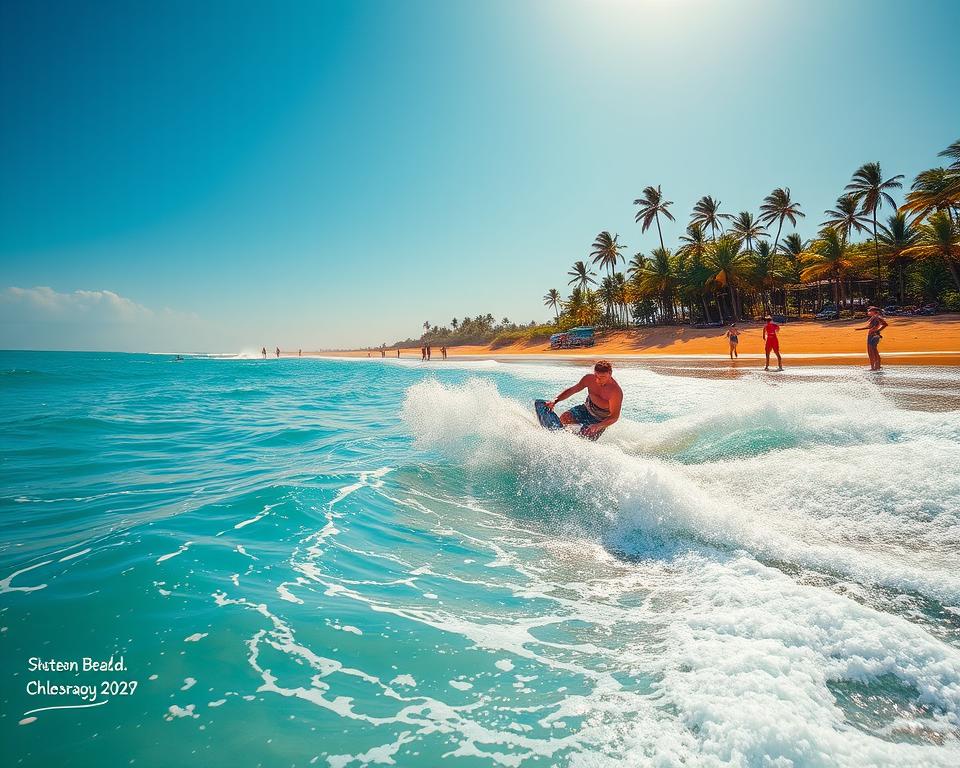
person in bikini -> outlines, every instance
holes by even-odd
[[[622,405],[623,394],[619,384],[612,378],[612,366],[607,360],[601,360],[595,364],[593,373],[583,376],[578,383],[564,390],[552,401],[547,401],[546,406],[551,410],[561,401],[584,389],[588,389],[588,396],[583,404],[575,406],[561,415],[560,420],[563,425],[582,424],[581,435],[595,441],[605,430],[619,419]]]
[[[878,307],[872,306],[868,309],[868,326],[853,329],[858,331],[863,330],[867,330],[867,352],[871,367],[871,371],[879,371],[881,368],[881,363],[879,351],[879,343],[882,338],[881,331],[885,329],[888,325],[887,321],[882,317]]]
[[[765,343],[765,352],[766,364],[764,370],[769,370],[771,350],[775,353],[778,361],[778,366],[777,370],[783,370],[781,354],[780,355],[778,334],[781,326],[774,323],[770,315],[765,315],[764,320],[766,321],[762,331],[762,337]]]
[[[729,351],[731,359],[738,357],[737,348],[739,340],[739,331],[735,322],[731,324],[725,335],[728,337],[730,350]]]

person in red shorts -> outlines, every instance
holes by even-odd
[[[770,362],[770,354],[772,350],[776,355],[778,363],[778,372],[783,370],[781,354],[780,355],[778,335],[781,326],[774,323],[771,316],[768,315],[763,318],[766,322],[763,328],[762,334],[765,344],[766,365],[764,370],[769,370]]]

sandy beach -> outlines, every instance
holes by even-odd
[[[593,347],[581,350],[550,350],[548,342],[522,343],[496,347],[488,345],[448,347],[448,358],[509,359],[564,359],[599,358],[648,360],[669,359],[728,360],[728,345],[722,328],[699,329],[686,326],[660,326],[627,331],[613,331],[601,335]],[[880,350],[885,363],[901,365],[960,365],[960,314],[943,314],[929,317],[889,317]],[[780,331],[781,349],[785,363],[813,365],[866,365],[867,359],[865,349],[865,332],[853,330],[864,325],[865,319],[827,322],[807,321],[785,323]],[[739,360],[746,363],[764,359],[760,323],[746,322],[740,325]],[[378,357],[379,350],[348,350],[304,351],[303,356],[358,357]],[[420,358],[419,347],[401,349],[401,358]],[[439,346],[432,349],[435,361],[440,359]],[[396,349],[387,349],[387,356],[396,358]],[[298,355],[296,351],[285,351],[282,356]]]

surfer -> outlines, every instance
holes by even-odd
[[[881,332],[888,326],[887,322],[882,316],[878,307],[872,306],[868,308],[868,325],[863,327],[854,329],[858,331],[867,330],[867,350],[868,356],[871,366],[871,371],[879,371],[881,368],[881,363],[879,351],[879,343],[882,338]]]
[[[579,424],[583,426],[580,434],[594,440],[619,419],[622,404],[623,394],[619,384],[612,378],[612,364],[604,359],[595,364],[593,373],[583,376],[577,384],[564,390],[552,401],[547,401],[546,407],[552,411],[557,403],[584,389],[588,389],[588,396],[583,404],[575,406],[560,416],[560,422],[565,425]]]

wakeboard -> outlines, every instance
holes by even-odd
[[[559,417],[555,412],[547,407],[545,400],[535,400],[534,404],[537,417],[541,426],[549,430],[559,430],[564,428]]]
[[[541,426],[551,431],[564,430],[564,426],[557,414],[546,406],[546,401],[542,400],[535,400],[534,403],[536,415]],[[586,427],[582,426],[575,434],[589,441],[595,441],[602,435],[603,430],[592,435],[585,434]]]

